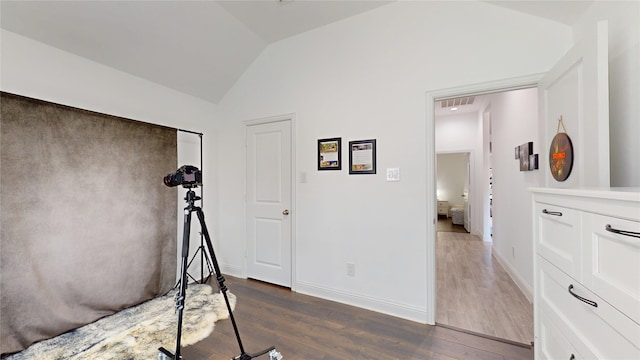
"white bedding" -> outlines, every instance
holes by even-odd
[[[464,208],[460,206],[453,206],[450,210],[452,219],[452,223],[456,225],[464,225]]]

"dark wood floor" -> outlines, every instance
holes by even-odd
[[[246,280],[226,276],[229,291],[237,295],[237,304],[234,312],[246,353],[256,352],[273,345],[283,354],[283,360],[304,359],[380,359],[534,359],[532,350],[436,326],[429,326],[334,302],[296,293],[287,289],[252,280]],[[211,336],[201,342],[181,349],[184,360],[211,360],[230,359],[240,354],[230,320],[223,320],[216,323],[216,328]],[[266,355],[260,359],[269,359]]]

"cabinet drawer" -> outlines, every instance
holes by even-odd
[[[606,230],[606,226],[610,225],[612,229],[640,232],[640,222],[630,221],[608,216],[585,213],[583,219],[585,239],[583,281],[591,290],[636,322],[640,325],[640,238],[620,234]]]
[[[640,326],[599,297],[561,271],[550,263],[538,256],[538,272],[537,281],[539,300],[537,306],[555,320],[562,331],[578,338],[586,349],[579,348],[578,343],[572,343],[582,353],[592,352],[599,359],[640,359]],[[594,302],[598,305],[592,306],[571,295],[568,289],[571,284],[573,287],[572,291],[577,295]]]
[[[540,319],[537,337],[535,344],[536,359],[546,359],[550,360],[563,359],[574,359],[576,360],[594,358],[594,354],[582,354],[576,350],[574,346],[570,342],[563,334],[563,333],[543,311],[539,311]]]
[[[449,208],[448,201],[438,201],[438,208],[437,206],[438,215],[448,215]]]
[[[578,211],[553,205],[542,203],[537,203],[535,209],[537,237],[536,252],[542,256],[571,276],[580,281],[582,273],[581,260],[580,215]]]

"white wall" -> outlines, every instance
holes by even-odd
[[[307,183],[296,183],[296,216],[294,289],[420,321],[426,321],[427,247],[427,210],[426,165],[433,159],[427,159],[426,126],[425,93],[431,90],[545,72],[571,45],[571,29],[566,26],[513,12],[483,3],[465,2],[398,2],[271,45],[261,54],[219,105],[224,122],[220,129],[219,143],[220,197],[220,241],[225,253],[225,270],[244,273],[244,133],[242,121],[290,113],[296,116],[294,169],[298,173],[307,172]],[[316,139],[340,136],[345,144],[350,140],[377,138],[378,175],[349,177],[348,171],[316,172]],[[384,174],[387,167],[400,167],[401,182],[385,182]],[[356,277],[346,276],[346,262],[356,263]],[[343,160],[349,154],[343,149]]]
[[[208,215],[207,220],[214,236],[215,223],[217,219],[216,192],[217,173],[215,169],[216,155],[216,137],[214,122],[216,111],[215,105],[133,76],[35,41],[5,30],[1,30],[0,87],[2,91],[84,109],[146,122],[205,133],[204,140],[205,166],[203,170],[203,176],[205,180],[205,206]],[[130,172],[131,178],[122,178],[123,186],[127,186],[126,181],[135,181],[135,176],[146,176],[150,174],[137,174],[134,169],[123,169],[123,173]],[[193,146],[185,143],[185,137],[180,137],[178,145],[179,149],[190,148],[189,152],[194,153]],[[178,155],[181,161],[192,158],[199,163],[199,154],[188,155],[184,152]],[[183,188],[177,189],[179,201],[178,208],[184,208],[184,195]],[[165,174],[156,174],[160,182]],[[179,246],[182,238],[178,229]]]
[[[493,252],[526,295],[531,301],[533,292],[533,251],[531,197],[528,188],[542,185],[542,170],[520,171],[519,160],[515,160],[514,147],[532,141],[534,145],[533,152],[545,157],[548,146],[540,144],[538,129],[538,103],[537,88],[528,89],[490,95],[493,150],[492,154],[493,178]]]
[[[610,146],[611,186],[634,187],[640,187],[640,161],[636,158],[640,151],[640,123],[639,119],[640,105],[640,1],[596,1],[578,23],[574,27],[574,37],[579,40],[587,30],[589,26],[599,20],[608,20],[609,30],[609,72]]]

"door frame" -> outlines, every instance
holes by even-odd
[[[450,88],[432,90],[426,92],[426,132],[425,137],[427,146],[426,147],[426,214],[427,218],[425,222],[427,236],[426,245],[426,323],[435,326],[437,289],[436,280],[436,257],[437,213],[436,173],[435,164],[436,160],[435,141],[435,102],[448,98],[488,94],[537,87],[545,73],[529,75]]]
[[[291,199],[290,210],[291,232],[291,290],[295,291],[296,285],[296,239],[297,235],[296,226],[297,213],[296,188],[296,162],[296,117],[295,113],[289,113],[280,115],[243,121],[244,152],[245,152],[243,160],[244,181],[243,194],[244,201],[243,222],[243,267],[242,271],[245,278],[247,277],[247,251],[248,247],[247,242],[247,227],[246,223],[247,217],[247,194],[246,190],[247,186],[247,127],[249,126],[266,124],[275,122],[286,121],[290,121],[291,141],[291,162],[290,166],[291,170]]]

